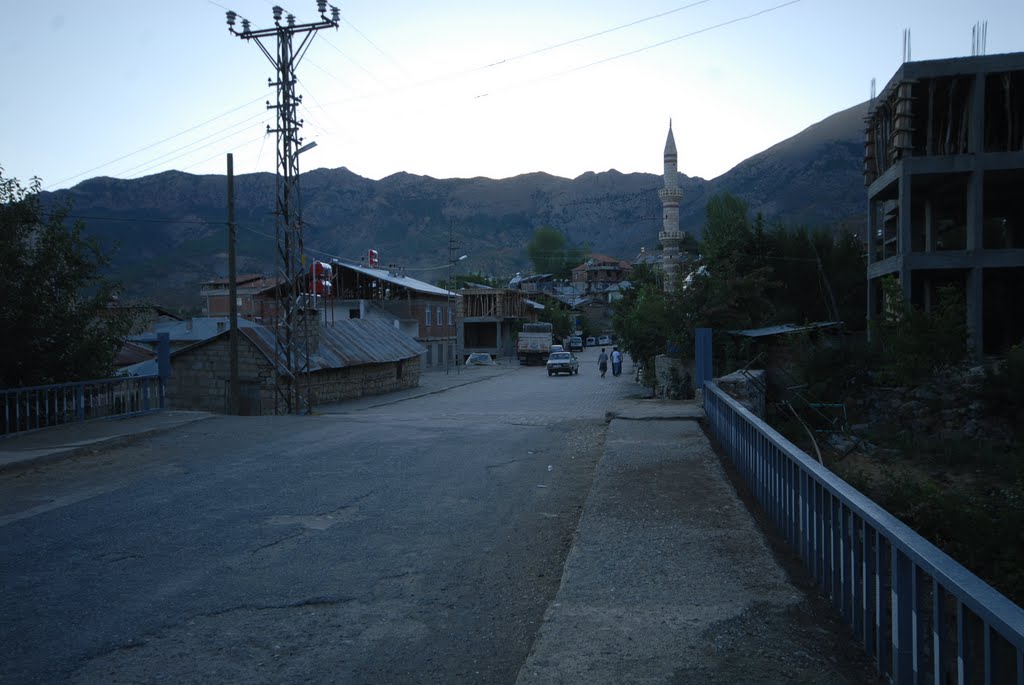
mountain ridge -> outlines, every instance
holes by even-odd
[[[562,230],[571,243],[630,260],[643,248],[654,249],[661,226],[660,175],[639,172],[589,171],[570,179],[539,171],[502,179],[483,177],[439,179],[400,171],[379,180],[366,179],[344,167],[306,171],[301,176],[304,241],[310,259],[358,258],[370,248],[378,250],[383,264],[399,264],[412,269],[447,264],[449,235],[453,235],[460,252],[471,256],[462,269],[502,275],[527,269],[526,246],[535,228],[548,224]],[[125,281],[125,298],[178,307],[195,307],[199,302],[199,283],[226,273],[226,177],[219,175],[194,175],[172,170],[131,180],[96,176],[67,189],[44,194],[46,201],[72,200],[72,214],[86,217],[86,234],[118,247],[112,258],[113,275]],[[862,166],[865,102],[827,118],[753,156],[712,180],[679,174],[681,229],[699,237],[707,198],[726,190],[740,197],[767,220],[863,233],[865,223]],[[274,265],[274,174],[261,172],[234,177],[239,271],[271,272]]]

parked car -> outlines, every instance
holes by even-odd
[[[560,352],[566,351],[565,350],[563,346],[563,345],[558,344],[554,344],[550,346],[550,348],[549,353]]]
[[[570,336],[568,343],[568,348],[570,352],[581,352],[584,348],[583,341],[582,337],[578,336]]]
[[[572,353],[563,351],[561,352],[552,352],[549,356],[546,366],[548,375],[552,376],[559,373],[566,373],[570,375],[579,374],[579,363],[577,358]]]
[[[597,345],[612,345],[612,337],[607,335],[603,335],[598,338]]]
[[[585,345],[587,347],[592,347],[596,345],[597,344],[596,339],[594,336],[590,336],[586,338]]]

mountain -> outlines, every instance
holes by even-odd
[[[305,172],[301,178],[305,249],[311,259],[358,258],[370,248],[378,250],[383,264],[402,264],[415,277],[415,269],[447,264],[450,230],[462,252],[473,257],[464,269],[502,275],[529,268],[525,249],[534,229],[547,224],[563,230],[571,243],[587,245],[595,251],[631,259],[643,247],[654,249],[661,226],[661,208],[656,191],[664,184],[660,175],[639,173],[589,172],[571,180],[537,172],[499,180],[485,178],[443,179],[399,173],[375,182],[343,168]],[[72,214],[85,220],[86,233],[115,248],[113,266],[115,275],[125,282],[127,298],[178,307],[197,306],[200,282],[226,274],[226,178],[214,175],[200,176],[171,171],[130,181],[99,176],[48,196],[46,202],[72,201]],[[739,196],[768,220],[863,233],[865,191],[862,178],[863,131],[866,103],[836,114],[737,165],[727,173],[710,181],[680,174],[682,229],[699,237],[708,198],[725,190]],[[262,172],[234,178],[239,272],[272,272],[275,252],[274,175]],[[435,280],[441,271],[423,271],[422,280]]]

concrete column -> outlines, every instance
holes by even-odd
[[[872,322],[879,320],[878,295],[880,284],[878,279],[873,279],[869,278],[867,282],[867,302],[866,313],[868,325],[867,330],[868,341],[872,340]]]
[[[876,242],[876,235],[878,228],[878,207],[879,203],[875,200],[869,198],[868,203],[867,230],[866,241],[867,256],[866,260],[869,267],[874,260],[874,254]]]
[[[983,289],[982,285],[983,271],[982,267],[972,267],[968,273],[966,287],[966,308],[968,335],[968,351],[977,359],[981,358],[983,350]]]
[[[985,114],[984,110],[986,90],[986,76],[983,71],[974,75],[971,82],[972,88],[969,109],[968,153],[975,155],[984,152],[984,128]]]
[[[925,252],[929,253],[934,251],[934,235],[933,212],[933,205],[931,199],[926,199],[924,208]]]
[[[912,179],[906,169],[905,162],[901,168],[901,172],[898,182],[898,205],[899,209],[898,224],[897,253],[900,257],[899,275],[902,292],[907,303],[912,302],[911,279],[910,271],[906,264],[906,258],[911,252],[911,223],[912,215],[911,208],[912,198],[911,187]]]
[[[984,183],[984,172],[977,168],[969,175],[966,202],[966,249],[970,251],[982,250],[983,246],[983,225],[984,209],[983,205]]]

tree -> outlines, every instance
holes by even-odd
[[[533,265],[536,273],[549,273],[559,278],[568,278],[571,274],[571,269],[583,261],[585,253],[584,248],[577,246],[569,246],[565,236],[555,228],[545,225],[536,229],[527,247],[527,254]]]
[[[658,273],[649,265],[639,264],[634,268],[630,279],[631,287],[623,292],[623,297],[613,304],[613,326],[620,349],[628,353],[645,369],[653,370],[655,356],[666,353],[671,345],[677,343],[682,332],[682,311],[674,306],[674,299],[663,291]],[[653,376],[644,379],[647,385],[653,384]]]
[[[0,167],[0,293],[0,322],[7,333],[0,359],[0,383],[5,387],[20,387],[105,377],[111,374],[118,347],[131,322],[125,316],[111,313],[106,306],[116,295],[119,285],[103,276],[110,261],[96,241],[83,236],[84,225],[80,220],[67,225],[70,207],[67,203],[46,211],[40,199],[40,180],[34,178],[27,189],[16,179],[4,178]]]

